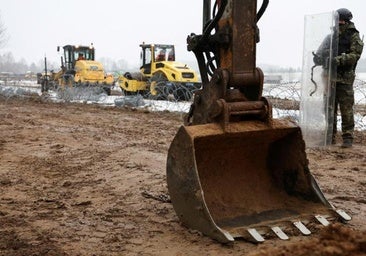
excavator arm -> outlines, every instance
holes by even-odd
[[[230,72],[232,81],[236,83],[238,87],[242,87],[249,81],[259,84],[261,80],[256,76],[252,77],[257,72],[256,63],[256,45],[259,41],[259,31],[257,23],[267,7],[269,0],[263,2],[258,14],[256,12],[257,6],[256,1],[247,1],[244,3],[238,3],[227,0],[222,0],[215,3],[214,11],[218,9],[217,13],[213,13],[213,19],[210,15],[211,5],[211,0],[204,0],[204,6],[203,35],[198,35],[192,34],[187,38],[188,50],[193,52],[197,58],[203,83],[208,82],[210,77],[217,68],[226,69]],[[245,77],[246,75],[251,78]]]
[[[263,80],[263,73],[260,69],[256,67],[256,43],[259,42],[259,30],[257,26],[257,22],[264,12],[268,4],[268,0],[264,1],[258,13],[256,12],[257,8],[256,1],[232,1],[226,0],[216,1],[214,9],[218,11],[213,14],[212,20],[208,14],[211,7],[211,1],[204,0],[204,27],[202,35],[191,34],[187,39],[188,46],[188,50],[193,51],[197,59],[203,85],[208,85],[210,76],[212,82],[210,86],[204,86],[203,90],[196,95],[193,107],[187,117],[187,123],[198,124],[221,121],[224,125],[232,119],[241,120],[244,118],[252,118],[269,119],[270,107],[267,101],[262,98]],[[231,109],[229,113],[225,110]]]
[[[230,242],[239,237],[255,242],[263,242],[267,238],[275,236],[284,240],[289,239],[289,234],[309,235],[319,227],[328,225],[330,221],[339,220],[346,221],[352,219],[344,211],[336,209],[327,201],[309,170],[305,149],[305,145],[300,128],[289,120],[273,119],[270,102],[262,96],[263,82],[263,73],[256,65],[256,43],[260,41],[257,23],[267,7],[269,0],[264,0],[257,13],[257,0],[217,0],[213,7],[213,16],[210,15],[211,5],[210,0],[204,0],[203,29],[202,35],[191,34],[187,39],[188,49],[194,53],[198,62],[203,86],[201,90],[197,91],[184,125],[180,127],[169,148],[167,160],[167,180],[169,192],[174,209],[182,223],[190,228],[195,229],[223,243]]]

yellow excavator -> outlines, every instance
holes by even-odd
[[[193,92],[201,87],[198,76],[194,70],[193,70],[185,64],[175,61],[175,49],[174,45],[162,44],[146,44],[144,43],[140,45],[141,49],[141,53],[140,57],[141,65],[139,72],[128,72],[118,77],[118,82],[121,89],[125,95],[131,95],[140,94],[145,97],[148,96],[156,99],[160,99],[164,100],[169,98],[177,100],[189,100],[192,98]]]
[[[266,10],[269,0],[264,0],[257,13],[257,0],[217,0],[212,7],[210,0],[203,0],[203,31],[201,35],[192,34],[187,38],[188,49],[194,53],[198,61],[202,82],[202,89],[196,92],[184,125],[180,127],[169,148],[167,159],[167,185],[174,210],[183,224],[223,243],[229,243],[239,238],[258,243],[275,236],[286,241],[292,235],[308,235],[333,221],[345,222],[352,219],[344,210],[334,208],[326,199],[309,169],[302,132],[298,125],[288,120],[276,119],[272,118],[271,103],[262,94],[264,73],[256,66],[256,45],[259,40],[258,21]]]
[[[93,45],[89,46],[65,45],[63,48],[63,56],[61,56],[61,69],[57,72],[50,71],[48,74],[47,69],[47,62],[45,58],[45,72],[39,81],[42,86],[42,91],[48,91],[49,88],[62,88],[66,86],[71,87],[91,87],[100,89],[101,92],[106,92],[109,96],[111,93],[111,89],[114,84],[114,78],[112,74],[107,74],[104,69],[103,65],[99,62],[95,60],[95,49]],[[58,46],[56,51],[60,52],[60,47]]]

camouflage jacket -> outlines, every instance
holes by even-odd
[[[353,84],[355,77],[355,71],[357,63],[362,53],[363,47],[363,43],[360,38],[359,33],[355,26],[353,22],[348,22],[348,23],[339,27],[339,32],[333,35],[338,37],[333,39],[333,42],[338,42],[337,49],[337,56],[333,60],[331,64],[336,66],[337,76],[331,79],[332,81],[340,83],[349,84]],[[329,34],[324,40],[316,53],[323,58],[323,67],[326,68],[329,66],[325,58],[329,57],[330,44],[331,40],[331,36]]]
[[[335,57],[334,62],[337,68],[337,75],[336,82],[347,84],[353,84],[355,77],[355,71],[357,63],[362,53],[363,49],[363,43],[360,38],[358,30],[355,28],[354,23],[351,22],[339,27],[338,42],[338,56]]]

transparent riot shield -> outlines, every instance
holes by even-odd
[[[332,64],[332,58],[337,56],[338,36],[338,16],[337,12],[325,13],[305,16],[303,64],[302,71],[301,98],[300,107],[300,125],[307,147],[324,146],[331,144],[333,132],[334,114],[335,85],[333,81],[336,76],[336,66]]]

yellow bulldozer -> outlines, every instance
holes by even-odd
[[[47,62],[45,58],[45,72],[43,73],[38,81],[42,86],[42,92],[47,91],[51,88],[76,87],[91,87],[99,89],[109,95],[111,94],[111,88],[115,83],[113,75],[106,73],[102,64],[95,60],[95,49],[93,45],[89,46],[65,45],[63,48],[63,56],[61,56],[61,69],[57,72],[52,71],[48,72],[47,69]],[[56,51],[60,52],[60,47],[58,46]]]
[[[201,35],[192,34],[187,38],[188,50],[193,51],[199,64],[203,88],[195,92],[191,108],[185,119],[185,124],[180,127],[169,148],[167,159],[167,183],[170,197],[175,211],[183,224],[223,243],[233,242],[237,237],[258,243],[274,237],[285,240],[297,235],[308,235],[333,221],[346,222],[352,218],[341,209],[336,209],[325,197],[309,169],[302,132],[299,126],[289,120],[272,118],[271,104],[262,94],[264,76],[262,70],[256,67],[256,45],[259,41],[259,31],[257,23],[267,7],[269,0],[264,0],[257,11],[257,0],[217,0],[212,8],[210,0],[204,0],[203,11],[203,30]]]
[[[141,49],[140,60],[141,64],[139,72],[128,72],[118,77],[118,82],[121,89],[125,95],[129,95],[140,94],[145,97],[148,96],[157,99],[167,99],[172,98],[176,100],[189,100],[192,98],[193,92],[201,87],[198,76],[194,70],[193,70],[185,64],[175,61],[175,49],[174,45],[162,44],[146,44],[144,43],[140,45]]]

